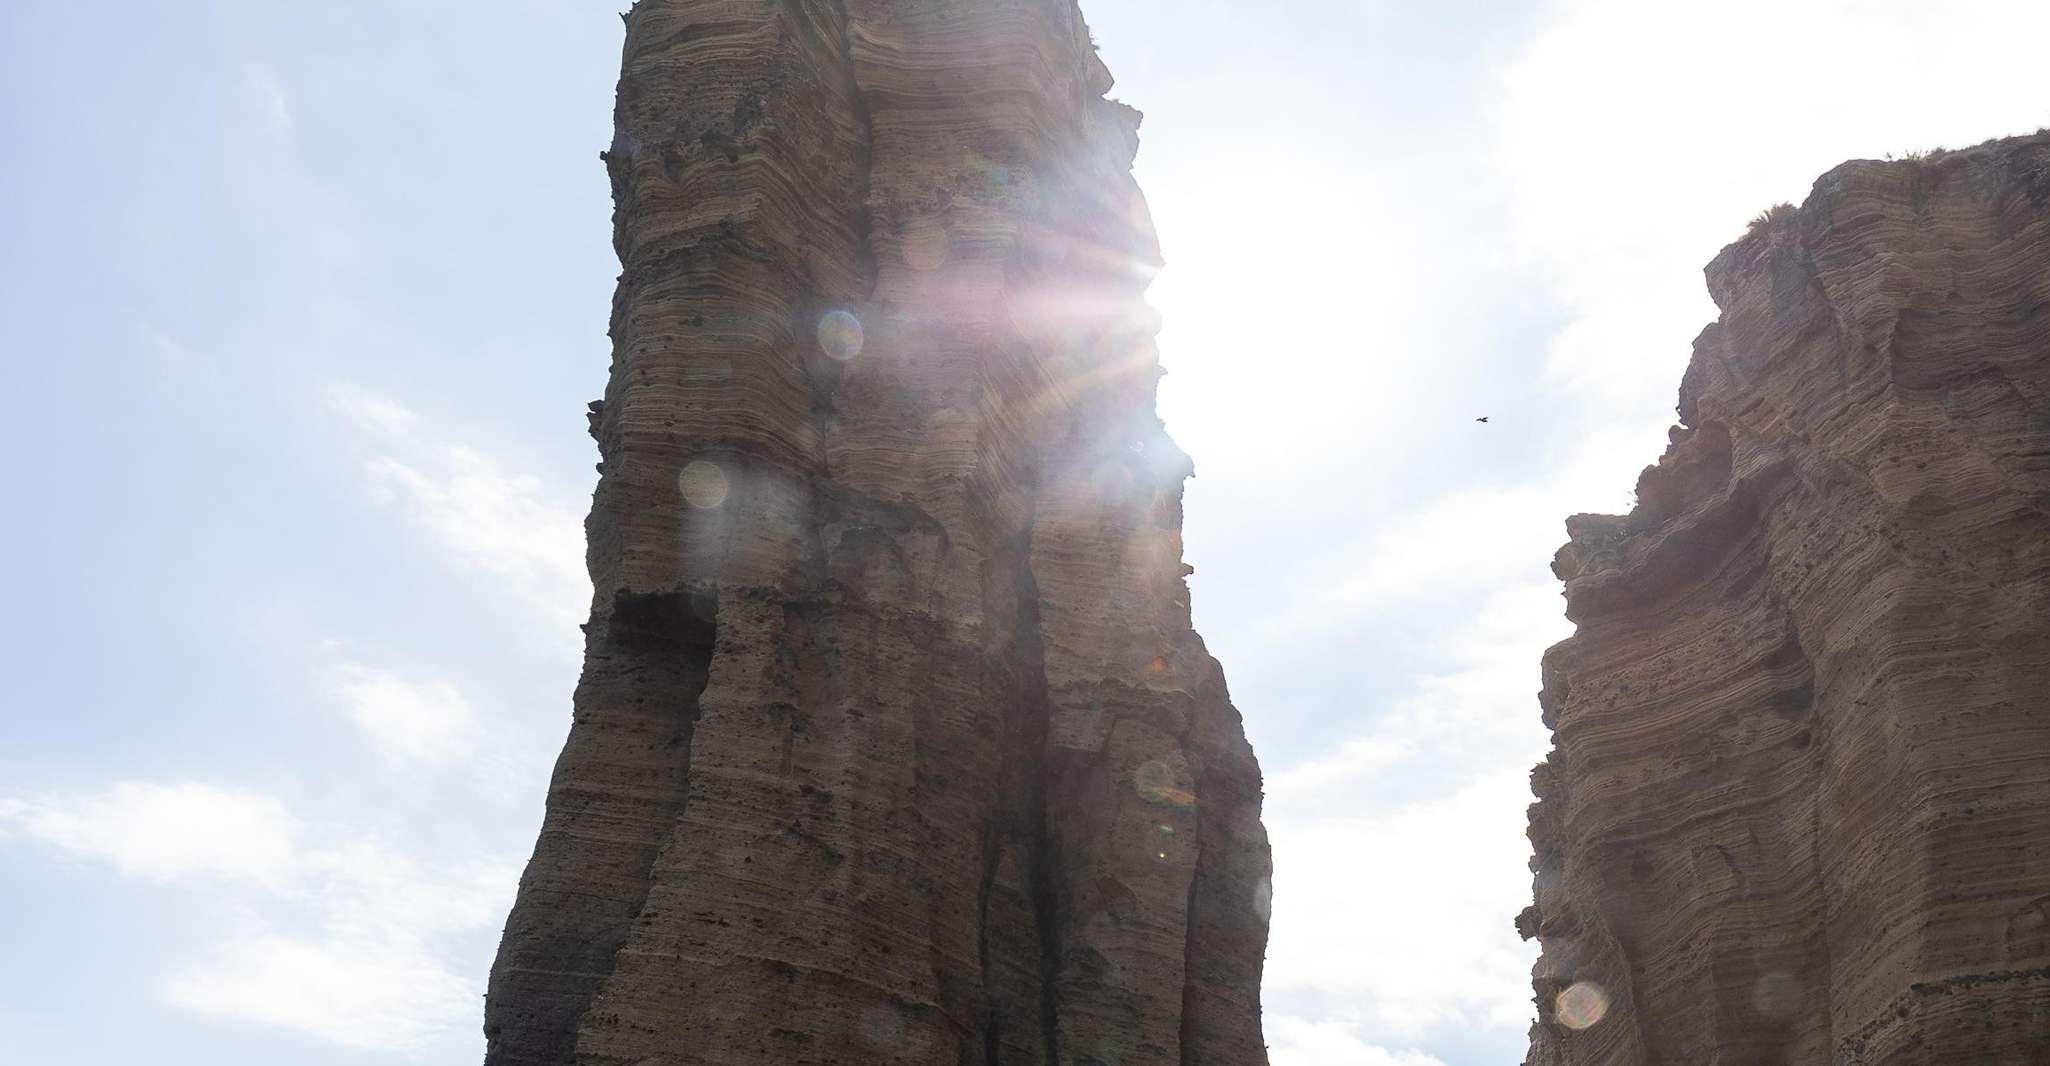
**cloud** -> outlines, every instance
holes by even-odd
[[[431,860],[340,825],[308,822],[261,793],[196,783],[164,784],[130,781],[96,793],[0,799],[0,826],[78,858],[104,861],[125,876],[193,891],[194,903],[183,911],[186,926],[203,930],[213,948],[169,972],[161,987],[168,1003],[213,1015],[276,1026],[347,1047],[418,1053],[438,1041],[467,1037],[474,1026],[482,975],[452,970],[455,939],[488,929],[503,915],[519,873],[516,857],[440,852]]]
[[[440,1040],[467,1039],[475,1029],[483,972],[457,971],[450,940],[459,934],[488,930],[503,916],[519,874],[516,860],[479,856],[458,862],[423,863],[419,858],[364,839],[337,839],[300,855],[289,890],[256,903],[259,920],[240,919],[204,957],[179,967],[163,981],[167,1002],[215,1016],[282,1027],[347,1047],[416,1052]]]
[[[1359,540],[1333,550],[1318,593],[1306,592],[1278,630],[1264,634],[1260,646],[1279,649],[1319,632],[1351,633],[1392,646],[1407,671],[1355,713],[1362,726],[1329,738],[1314,758],[1270,768],[1265,812],[1274,846],[1274,909],[1265,995],[1271,1011],[1300,1020],[1298,1061],[1321,1061],[1357,1039],[1356,1056],[1390,1054],[1373,1046],[1433,1047],[1436,1040],[1482,1032],[1512,1042],[1531,1021],[1529,973],[1536,951],[1514,932],[1513,917],[1528,903],[1527,774],[1548,746],[1535,699],[1543,650],[1572,633],[1547,561],[1563,537],[1563,516],[1593,504],[1625,504],[1632,475],[1662,437],[1663,422],[1592,437],[1540,480],[1458,488],[1379,518]]]
[[[413,438],[420,430],[420,417],[399,402],[362,388],[347,384],[335,384],[326,389],[325,398],[329,407],[355,423],[357,427],[380,438],[403,440]]]
[[[205,1014],[283,1027],[346,1047],[375,1050],[417,1051],[449,1032],[450,1021],[478,1011],[476,983],[449,972],[435,953],[409,943],[307,941],[275,936],[258,936],[231,942],[206,962],[182,970],[166,982],[164,993],[169,1003]]]
[[[1320,1018],[1344,1006],[1377,1038],[1418,1041],[1452,1027],[1519,1030],[1529,1023],[1529,971],[1536,952],[1519,940],[1510,923],[1529,893],[1523,837],[1523,809],[1530,801],[1525,770],[1503,770],[1450,794],[1390,804],[1353,804],[1342,791],[1324,792],[1304,810],[1272,820],[1275,906],[1269,954],[1268,1000]]]
[[[1559,615],[1557,590],[1544,581],[1527,581],[1479,598],[1468,622],[1437,629],[1445,670],[1420,675],[1367,714],[1370,725],[1323,755],[1270,773],[1266,813],[1274,848],[1274,906],[1266,989],[1269,1007],[1315,1021],[1345,1016],[1373,1041],[1423,1044],[1454,1029],[1518,1032],[1529,1023],[1529,970],[1536,951],[1516,935],[1511,919],[1529,901],[1528,846],[1524,838],[1528,772],[1546,746],[1535,703],[1539,654],[1571,629]]]
[[[263,118],[275,133],[282,136],[290,132],[294,123],[286,90],[274,72],[266,66],[252,63],[244,67],[245,80],[259,107]]]
[[[478,717],[460,691],[445,681],[413,681],[388,671],[347,661],[333,668],[332,690],[388,763],[442,766],[476,753],[481,740]]]
[[[472,446],[436,436],[422,417],[397,401],[352,385],[335,385],[326,391],[328,406],[352,424],[367,452],[363,467],[376,497],[404,514],[463,565],[501,581],[512,595],[565,631],[583,620],[590,604],[581,515],[533,476],[509,472],[492,456]]]
[[[73,859],[103,863],[124,877],[183,895],[181,924],[202,934],[207,948],[167,965],[159,986],[166,1003],[212,1016],[277,1027],[345,1047],[432,1058],[472,1048],[484,972],[477,949],[510,905],[527,842],[479,826],[468,838],[493,840],[499,851],[435,840],[463,818],[502,817],[515,785],[545,771],[545,744],[512,721],[487,730],[478,709],[457,685],[431,671],[418,674],[338,651],[335,645],[313,664],[313,684],[359,731],[390,770],[432,787],[431,775],[461,782],[462,796],[491,805],[371,830],[378,810],[404,812],[417,798],[373,803],[345,797],[346,809],[311,818],[272,795],[220,783],[127,781],[69,794],[0,795],[0,844],[43,846]],[[588,606],[580,519],[533,477],[518,475],[481,450],[436,432],[430,421],[398,401],[366,390],[337,385],[325,399],[353,430],[371,492],[424,534],[420,543],[489,580],[480,585],[569,628]]]
[[[206,878],[277,884],[289,873],[301,827],[285,807],[266,795],[192,782],[172,784],[121,782],[96,795],[69,798],[44,796],[0,800],[0,825],[75,856],[109,862],[125,875],[159,882]]]
[[[1287,1016],[1269,1016],[1264,1022],[1272,1066],[1446,1066],[1441,1060],[1418,1050],[1395,1052],[1366,1043],[1349,1023],[1331,1020],[1313,1021]]]
[[[1841,160],[2036,129],[2050,116],[2034,86],[2033,43],[2050,31],[2050,8],[1978,1],[1939,9],[1895,0],[1646,5],[1627,0],[1563,0],[1502,77],[1497,177],[1512,199],[1517,242],[1566,315],[1544,346],[1549,421],[1588,429],[1554,442],[1558,458],[1534,480],[1462,483],[1413,506],[1376,514],[1281,576],[1289,608],[1238,638],[1228,662],[1284,657],[1311,637],[1340,633],[1398,648],[1407,673],[1359,713],[1366,726],[1318,745],[1324,755],[1271,770],[1267,817],[1275,846],[1274,913],[1266,992],[1275,1063],[1404,1062],[1389,1046],[1430,1047],[1456,1030],[1513,1033],[1529,1023],[1531,945],[1520,942],[1509,922],[1528,900],[1527,771],[1545,747],[1534,696],[1543,648],[1571,633],[1545,565],[1562,538],[1561,519],[1579,510],[1624,510],[1637,470],[1657,457],[1693,336],[1715,315],[1699,270],[1762,207],[1803,197],[1812,179]]]
[[[1502,76],[1500,175],[1515,198],[1520,241],[1541,261],[1573,320],[1550,344],[1550,368],[1586,397],[1607,404],[1668,404],[1693,336],[1713,315],[1699,269],[1757,213],[1776,202],[1801,200],[1816,177],[1843,160],[1945,145],[1955,148],[2004,134],[2028,132],[2050,121],[2040,88],[2040,42],[2050,31],[2050,5],[2010,0],[1966,0],[1937,6],[1912,0],[1757,0],[1652,4],[1632,0],[1565,0]]]

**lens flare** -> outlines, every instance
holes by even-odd
[[[1183,809],[1193,808],[1198,800],[1186,781],[1164,762],[1154,760],[1141,765],[1133,774],[1134,787],[1141,797],[1156,804]]]
[[[858,318],[849,311],[836,309],[828,312],[821,318],[817,331],[818,343],[824,354],[837,361],[844,362],[851,360],[860,354],[865,340],[864,330]]]
[[[687,464],[678,475],[678,488],[683,497],[691,506],[701,509],[715,509],[723,505],[730,491],[730,486],[724,471],[715,463],[703,460],[696,460]]]
[[[1592,982],[1577,982],[1559,993],[1555,1001],[1555,1017],[1560,1024],[1575,1030],[1585,1030],[1600,1022],[1608,1011],[1610,1005],[1607,993],[1601,986]]]

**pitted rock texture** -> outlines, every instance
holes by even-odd
[[[1130,176],[1139,114],[1116,102],[1073,0],[643,0],[629,13],[609,168],[621,274],[612,312],[612,378],[590,421],[604,462],[587,530],[594,602],[571,732],[551,785],[545,822],[492,973],[485,1021],[491,1066],[873,1063],[1257,1066],[1265,1062],[1258,1011],[1269,871],[1259,773],[1218,667],[1192,629],[1181,549],[1181,485],[1192,469],[1155,417],[1156,325],[1142,295],[1160,260],[1144,201]]]
[[[2035,135],[1902,163],[1846,163],[1821,179],[1803,207],[1778,209],[1707,268],[1720,319],[1697,340],[1668,453],[1642,476],[1628,517],[1576,516],[1556,562],[1577,634],[1546,655],[1543,706],[1556,748],[1533,775],[1536,902],[1517,924],[1542,941],[1531,1064],[1960,1064],[2012,1066],[2050,1062],[2050,136]]]

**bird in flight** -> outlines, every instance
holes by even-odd
[[[1489,416],[1482,416],[1475,419],[1476,422],[1481,423],[1489,423]]]

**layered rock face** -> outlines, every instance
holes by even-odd
[[[1073,0],[642,0],[628,16],[610,172],[621,275],[612,313],[612,378],[590,421],[604,461],[588,530],[594,601],[572,730],[549,791],[546,819],[493,970],[485,1017],[491,1066],[870,1063],[1254,1066],[1265,1062],[1258,1011],[1269,867],[1257,768],[1218,667],[1191,628],[1179,529],[1181,486],[1191,467],[1155,417],[1155,325],[1141,295],[1160,261],[1144,202],[1130,176],[1139,114],[1116,102]]]
[[[1721,316],[1697,341],[1669,451],[1638,483],[1639,503],[1627,517],[1577,516],[1555,564],[1578,633],[1546,656],[1543,707],[1557,747],[1534,774],[1535,905],[1518,924],[1542,940],[1532,1064],[2035,1064],[2050,1062],[2050,137],[2036,135],[1905,163],[1848,163],[1822,178],[1802,208],[1777,210],[1707,269]]]

